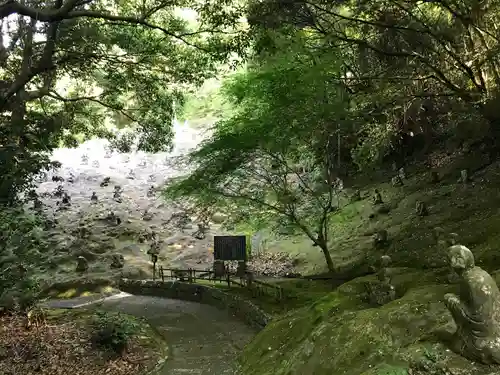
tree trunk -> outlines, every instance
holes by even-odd
[[[335,271],[335,270],[332,258],[330,253],[328,247],[327,243],[324,241],[319,241],[318,245],[321,249],[325,258],[325,262],[326,260],[328,270],[333,274]]]

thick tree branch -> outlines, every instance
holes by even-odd
[[[118,107],[111,105],[101,100],[100,100],[98,96],[83,96],[71,98],[64,97],[56,92],[54,91],[40,91],[38,94],[42,96],[47,96],[60,101],[69,103],[70,102],[88,101],[93,102],[111,110],[118,112],[130,120],[134,122],[138,122],[138,120],[132,116],[122,109]]]

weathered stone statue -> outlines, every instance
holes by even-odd
[[[372,200],[373,198],[373,204],[375,205],[384,203],[383,202],[383,201],[380,193],[377,188],[376,190],[375,188],[374,193]]]
[[[128,174],[126,178],[129,179],[134,180],[136,177],[133,169],[130,169]]]
[[[418,201],[416,203],[416,214],[419,216],[427,216],[429,213],[427,206],[425,203],[426,202]]]
[[[402,166],[398,171],[398,176],[403,180],[407,179],[406,178],[406,173],[404,168]]]
[[[461,171],[460,178],[458,179],[458,183],[462,183],[462,184],[466,185],[470,180],[468,172],[468,170],[466,169],[462,170]]]
[[[392,261],[391,257],[387,255],[383,255],[380,259],[380,267],[377,273],[377,277],[380,282],[389,284],[391,282],[391,278],[390,273],[388,269],[388,267]]]
[[[374,234],[372,238],[374,247],[377,248],[382,248],[388,244],[388,232],[385,230],[379,230]]]
[[[88,165],[89,158],[87,154],[83,154],[81,157],[81,165]]]
[[[446,232],[443,228],[439,227],[435,227],[433,233],[434,240],[435,240],[438,245],[446,249],[451,246],[459,244],[458,243],[458,241],[459,237],[457,233],[450,233]]]
[[[396,299],[396,291],[395,287],[391,283],[391,276],[390,271],[388,267],[391,262],[391,257],[385,255],[380,258],[380,266],[377,275],[378,282],[366,284],[367,291],[370,304],[375,305],[381,306],[393,301]]]
[[[93,192],[91,197],[91,201],[92,203],[96,203],[98,202],[98,198],[96,194],[96,192]]]
[[[101,183],[100,182],[100,187],[107,187],[109,185],[110,181],[111,178],[109,177],[105,177]]]
[[[78,256],[77,260],[77,264],[76,271],[79,272],[85,272],[87,271],[89,267],[88,262],[83,256]]]
[[[208,226],[207,223],[203,222],[197,224],[198,228],[193,234],[193,237],[200,240],[205,239],[206,235],[206,231],[208,230]]]
[[[395,187],[399,187],[404,185],[403,182],[403,181],[399,175],[392,177],[391,182],[392,186]]]
[[[142,216],[142,220],[147,221],[151,221],[153,218],[153,214],[147,209],[143,212]]]
[[[147,196],[149,198],[151,198],[155,196],[155,188],[153,184],[149,189],[148,187]]]
[[[122,220],[112,211],[109,211],[107,215],[101,219],[113,225],[120,225]]]
[[[448,257],[451,266],[460,277],[460,291],[459,296],[449,293],[444,296],[444,301],[458,328],[451,339],[452,349],[467,358],[487,364],[500,364],[500,292],[494,279],[484,270],[475,266],[473,254],[467,247],[460,245],[455,245],[448,248]]]
[[[69,205],[67,206],[71,205],[71,198],[68,193],[64,192],[62,199],[62,202],[60,202],[64,205]]]
[[[62,185],[58,185],[54,193],[53,194],[54,197],[62,197],[65,193],[65,191]]]
[[[115,253],[117,254],[113,254],[111,259],[112,261],[111,265],[109,266],[113,269],[119,269],[124,267],[125,260],[123,255],[121,254]]]
[[[121,198],[122,191],[121,186],[117,185],[114,187],[113,198],[116,202],[121,203],[122,201],[122,196]]]

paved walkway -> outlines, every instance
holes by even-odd
[[[165,338],[170,348],[170,355],[158,375],[236,375],[235,359],[246,343],[255,335],[256,331],[250,328],[226,312],[213,307],[196,303],[155,297],[133,296],[125,293],[121,293],[115,296],[102,298],[76,298],[72,300],[57,300],[49,301],[48,306],[54,307],[71,308],[98,306],[103,309],[123,312],[129,314],[146,318]]]

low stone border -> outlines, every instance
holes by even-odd
[[[213,306],[220,309],[229,310],[232,314],[241,319],[247,324],[258,329],[263,329],[272,318],[253,303],[240,297],[209,286],[176,281],[161,281],[143,280],[121,279],[119,283],[119,289],[123,291],[131,294],[153,296],[196,302]]]

